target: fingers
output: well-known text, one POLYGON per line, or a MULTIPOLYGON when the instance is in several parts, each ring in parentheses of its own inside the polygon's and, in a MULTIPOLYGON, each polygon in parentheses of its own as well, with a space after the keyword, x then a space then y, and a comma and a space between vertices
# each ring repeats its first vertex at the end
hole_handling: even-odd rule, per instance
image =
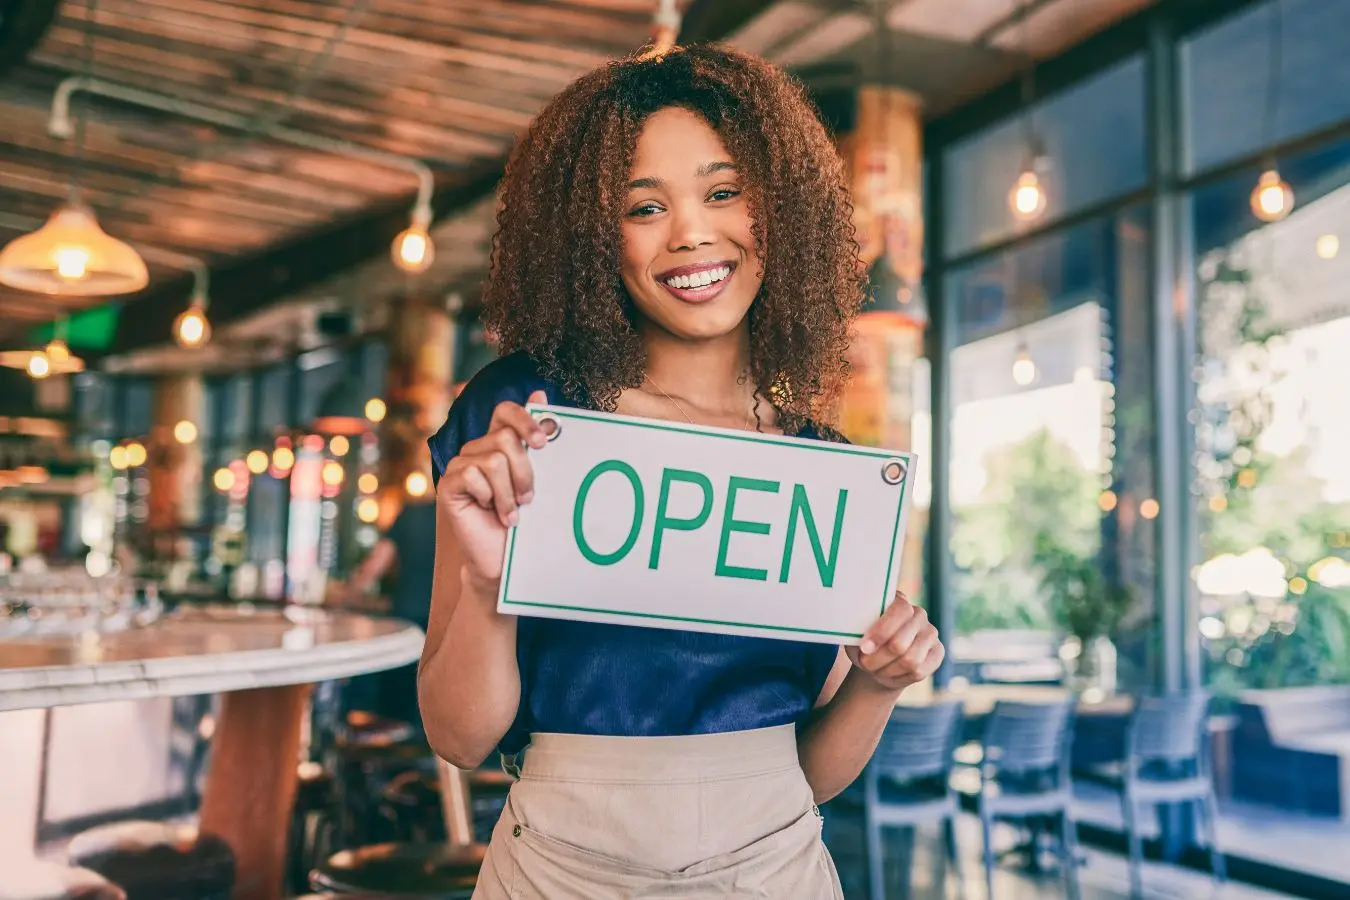
MULTIPOLYGON (((519 522, 518 507, 533 500, 534 474, 525 445, 539 449, 547 443, 547 438, 539 424, 522 405, 505 401, 495 408, 486 435, 466 443, 447 469, 447 488, 452 492, 469 496, 481 507, 495 511, 503 527, 512 527, 519 522)), ((527 399, 528 404, 547 403, 547 398, 543 391, 535 391, 527 399)))
MULTIPOLYGON (((909 603, 904 593, 897 591, 895 600, 875 623, 867 631, 860 643, 859 648, 864 655, 875 653, 905 625, 916 612, 922 612, 909 603)), ((926 612, 923 619, 926 621, 926 612)))
MULTIPOLYGON (((546 442, 546 436, 542 428, 523 406, 513 403, 505 402, 497 405, 489 425, 487 437, 492 437, 496 432, 506 430, 514 434, 516 440, 537 449, 543 447, 546 442)), ((531 395, 531 403, 535 396, 542 394, 541 391, 531 395)), ((467 447, 477 442, 471 442, 467 447)))
MULTIPOLYGON (((869 629, 859 647, 858 665, 879 679, 889 680, 900 679, 909 680, 928 665, 930 656, 937 647, 939 654, 937 661, 941 663, 941 643, 936 630, 928 620, 926 611, 912 606, 900 595, 896 603, 869 629)), ((923 673, 912 680, 927 676, 923 673)))
POLYGON ((891 682, 917 682, 929 677, 937 670, 945 656, 945 650, 935 630, 923 632, 905 653, 895 659, 873 674, 878 679, 891 682))

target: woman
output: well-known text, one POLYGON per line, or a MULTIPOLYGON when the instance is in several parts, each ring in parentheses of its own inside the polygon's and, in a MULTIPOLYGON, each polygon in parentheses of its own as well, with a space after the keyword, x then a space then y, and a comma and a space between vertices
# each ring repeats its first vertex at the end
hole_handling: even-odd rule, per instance
POLYGON ((838 438, 822 425, 844 382, 847 333, 863 294, 841 162, 800 87, 767 63, 719 48, 695 47, 621 61, 582 77, 548 105, 514 151, 505 173, 485 314, 507 354, 471 382, 430 444, 438 483, 437 555, 428 638, 419 673, 419 695, 429 742, 458 767, 476 767, 495 747, 510 755, 529 747, 481 872, 476 898, 780 897, 801 900, 842 896, 815 807, 852 783, 873 751, 899 693, 936 670, 944 651, 926 616, 899 597, 856 648, 506 616, 495 611, 506 530, 533 495, 527 447, 542 447, 546 438, 521 404, 546 401, 659 419, 829 440, 838 438))

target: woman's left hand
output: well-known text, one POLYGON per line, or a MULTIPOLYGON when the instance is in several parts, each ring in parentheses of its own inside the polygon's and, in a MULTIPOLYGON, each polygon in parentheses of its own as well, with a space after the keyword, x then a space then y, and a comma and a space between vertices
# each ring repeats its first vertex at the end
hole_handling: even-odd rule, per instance
POLYGON ((868 629, 859 645, 847 647, 847 653, 855 668, 866 674, 883 690, 898 692, 933 675, 945 657, 945 651, 936 629, 929 621, 925 610, 912 605, 902 592, 897 592, 895 600, 878 620, 868 629))

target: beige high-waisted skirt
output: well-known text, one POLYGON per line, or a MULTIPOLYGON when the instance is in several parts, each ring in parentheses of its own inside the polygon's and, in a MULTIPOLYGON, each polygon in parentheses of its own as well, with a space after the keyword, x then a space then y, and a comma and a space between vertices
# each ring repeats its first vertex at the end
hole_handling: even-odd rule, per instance
POLYGON ((535 734, 525 756, 520 780, 512 787, 483 864, 473 900, 654 900, 668 898, 770 898, 774 900, 843 900, 834 864, 821 839, 821 819, 799 762, 794 728, 786 726, 745 732, 662 738, 625 738, 535 734))

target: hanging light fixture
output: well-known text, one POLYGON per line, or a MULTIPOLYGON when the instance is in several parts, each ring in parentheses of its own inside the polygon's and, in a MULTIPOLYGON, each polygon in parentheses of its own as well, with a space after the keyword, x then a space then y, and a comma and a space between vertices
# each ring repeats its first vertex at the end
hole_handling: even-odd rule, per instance
MULTIPOLYGON (((82 199, 82 183, 85 149, 87 107, 78 118, 75 129, 75 162, 66 203, 57 209, 39 229, 11 242, 0 251, 0 283, 16 289, 56 296, 111 296, 139 291, 148 284, 148 271, 144 262, 134 249, 104 232, 91 209, 82 199)), ((84 69, 87 77, 92 67, 94 0, 87 3, 84 37, 84 69)))
MULTIPOLYGON (((1294 194, 1288 183, 1280 176, 1275 162, 1272 158, 1267 164, 1250 196, 1250 204, 1253 214, 1259 219, 1266 222, 1278 221, 1289 215, 1294 205, 1294 194)), ((1281 69, 1282 39, 1282 3, 1278 1, 1270 4, 1272 19, 1268 52, 1269 65, 1264 123, 1264 135, 1267 146, 1274 141, 1274 127, 1278 98, 1281 69)))
POLYGON ((40 229, 10 242, 0 253, 0 282, 17 289, 57 296, 109 296, 139 291, 148 284, 148 272, 144 262, 133 248, 103 232, 91 209, 79 201, 78 189, 72 187, 70 201, 55 211, 40 229))
POLYGON ((1035 221, 1044 214, 1048 206, 1048 198, 1040 176, 1049 166, 1048 157, 1042 152, 1034 149, 1029 152, 1017 179, 1009 193, 1009 205, 1013 215, 1018 221, 1027 222, 1035 221))
POLYGON ((1277 169, 1271 167, 1262 173, 1250 197, 1251 210, 1258 218, 1266 222, 1273 222, 1285 218, 1292 210, 1294 203, 1294 197, 1291 187, 1282 178, 1277 169))
POLYGON ((1021 83, 1023 112, 1025 157, 1017 178, 1008 194, 1009 207, 1015 219, 1021 222, 1031 222, 1041 218, 1048 206, 1048 197, 1042 179, 1049 168, 1049 158, 1040 139, 1035 131, 1033 119, 1034 87, 1034 65, 1030 48, 1025 2, 1018 1, 1018 13, 1021 21, 1024 64, 1021 83))
POLYGON ((410 227, 399 234, 395 239, 391 249, 395 264, 404 271, 414 274, 425 272, 434 262, 434 244, 428 231, 432 220, 432 211, 428 201, 425 205, 419 201, 412 214, 410 227))
POLYGON ((1023 388, 1029 386, 1035 381, 1037 374, 1037 367, 1029 352, 1026 342, 1019 342, 1012 368, 1012 376, 1015 383, 1023 388))
POLYGON ((203 295, 195 293, 188 307, 175 320, 173 326, 173 336, 176 343, 185 349, 195 349, 209 342, 211 334, 211 326, 206 314, 207 298, 203 295))
POLYGON ((22 370, 35 380, 40 380, 50 376, 74 374, 83 371, 85 367, 84 361, 71 353, 65 339, 65 320, 59 320, 55 326, 52 340, 43 348, 0 352, 0 366, 22 370))

